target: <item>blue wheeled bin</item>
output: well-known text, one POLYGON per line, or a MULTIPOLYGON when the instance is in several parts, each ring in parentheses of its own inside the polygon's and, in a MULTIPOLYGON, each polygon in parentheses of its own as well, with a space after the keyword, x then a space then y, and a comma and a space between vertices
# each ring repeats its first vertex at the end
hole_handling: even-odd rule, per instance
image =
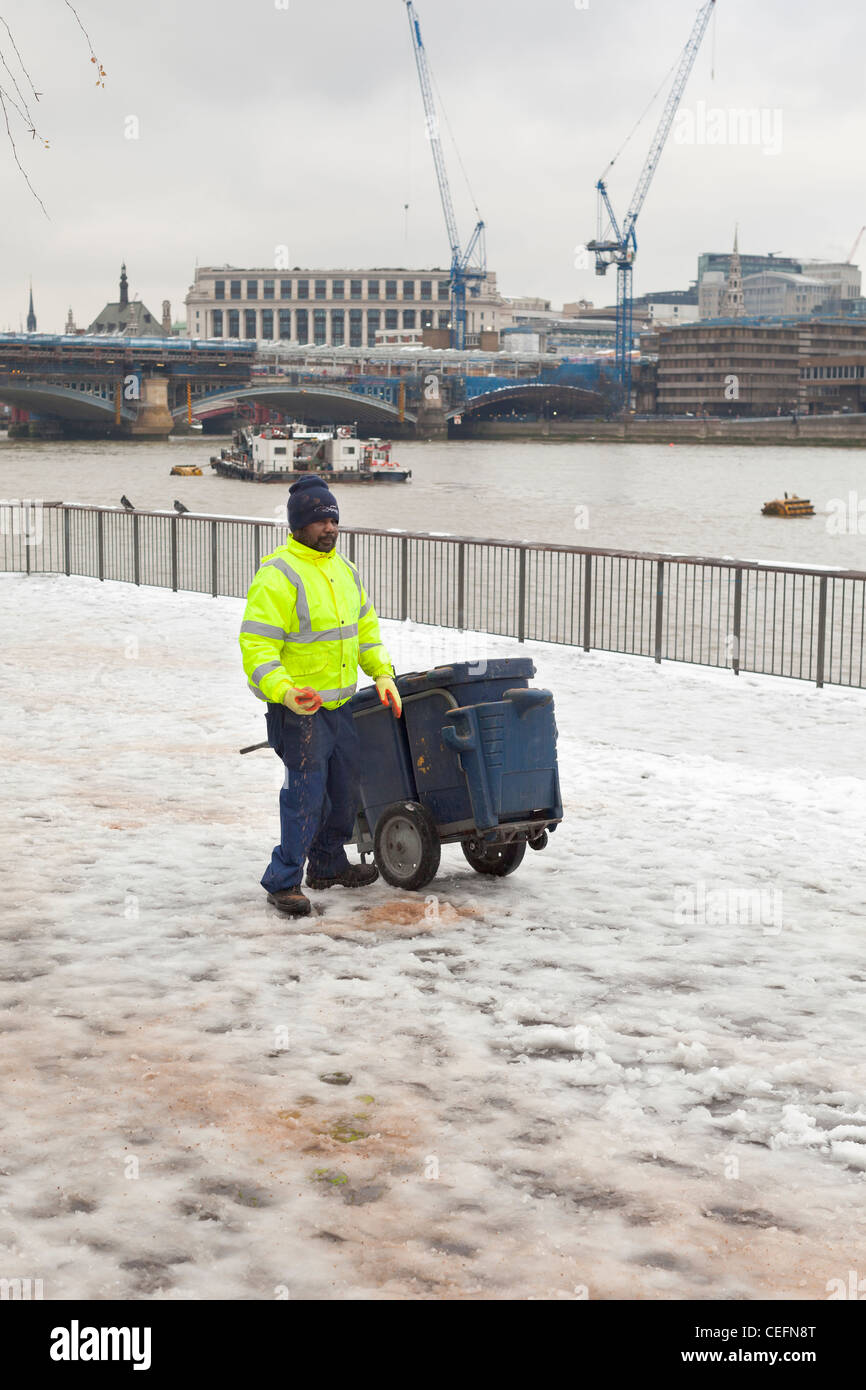
POLYGON ((395 678, 403 703, 403 717, 398 720, 380 703, 374 686, 356 693, 351 703, 361 741, 361 802, 356 820, 354 841, 362 854, 372 853, 383 877, 394 886, 415 890, 428 884, 438 871, 442 843, 460 842, 468 862, 480 873, 504 876, 518 867, 527 847, 542 850, 562 816, 556 753, 557 736, 552 693, 528 686, 536 671, 531 660, 522 658, 444 666, 395 678))

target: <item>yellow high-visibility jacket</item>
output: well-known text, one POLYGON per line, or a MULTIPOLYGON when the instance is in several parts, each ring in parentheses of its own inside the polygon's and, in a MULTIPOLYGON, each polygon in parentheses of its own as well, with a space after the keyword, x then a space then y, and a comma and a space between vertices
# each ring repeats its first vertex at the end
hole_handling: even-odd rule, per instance
POLYGON ((244 668, 251 689, 260 699, 281 704, 289 687, 309 686, 321 695, 324 707, 333 709, 349 700, 356 689, 358 664, 370 678, 394 674, 390 659, 381 641, 377 616, 355 566, 336 551, 325 553, 312 550, 292 538, 264 558, 250 588, 239 638, 244 668))

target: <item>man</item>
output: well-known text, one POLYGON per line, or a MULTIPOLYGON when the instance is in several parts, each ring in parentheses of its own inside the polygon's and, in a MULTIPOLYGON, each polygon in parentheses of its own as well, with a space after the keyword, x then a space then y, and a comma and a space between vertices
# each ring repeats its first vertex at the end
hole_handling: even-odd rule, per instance
POLYGON ((339 517, 337 501, 321 477, 312 474, 292 484, 287 510, 292 539, 265 558, 250 587, 239 639, 249 687, 267 703, 268 740, 285 764, 285 781, 280 797, 281 840, 261 881, 273 906, 291 916, 308 916, 312 907, 300 888, 306 859, 308 888, 366 887, 379 876, 375 865, 349 864, 344 845, 351 837, 359 800, 360 750, 349 701, 356 688, 358 666, 375 681, 381 702, 399 718, 403 710, 390 659, 381 641, 377 616, 355 566, 336 551, 339 517))

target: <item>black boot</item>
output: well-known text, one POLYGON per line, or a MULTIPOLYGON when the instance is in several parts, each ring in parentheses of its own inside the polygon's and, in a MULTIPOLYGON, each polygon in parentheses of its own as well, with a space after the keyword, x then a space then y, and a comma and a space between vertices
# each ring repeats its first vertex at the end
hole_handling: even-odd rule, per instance
POLYGON ((311 905, 309 899, 302 893, 300 884, 274 893, 268 893, 268 901, 272 904, 281 912, 288 916, 297 917, 311 915, 311 905))
POLYGON ((319 877, 312 875, 308 870, 306 880, 306 886, 315 890, 326 889, 336 885, 340 885, 350 888, 367 887, 379 878, 379 872, 375 864, 350 864, 336 875, 328 877, 319 877))

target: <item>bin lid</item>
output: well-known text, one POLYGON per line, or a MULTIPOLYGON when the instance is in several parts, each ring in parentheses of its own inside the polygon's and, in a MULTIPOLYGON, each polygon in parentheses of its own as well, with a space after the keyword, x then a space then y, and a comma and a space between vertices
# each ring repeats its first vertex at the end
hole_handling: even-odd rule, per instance
POLYGON ((438 666, 424 672, 414 672, 397 676, 396 681, 401 694, 408 694, 439 687, 451 688, 457 686, 492 681, 530 679, 535 675, 535 667, 531 658, 509 658, 489 661, 461 662, 438 666))
MULTIPOLYGON (((403 696, 443 687, 450 689, 454 687, 494 681, 508 681, 533 678, 536 669, 531 658, 509 658, 490 661, 460 662, 435 667, 423 672, 415 672, 396 675, 397 688, 403 696)), ((374 686, 363 688, 354 695, 351 703, 356 710, 374 702, 379 698, 374 686)))

